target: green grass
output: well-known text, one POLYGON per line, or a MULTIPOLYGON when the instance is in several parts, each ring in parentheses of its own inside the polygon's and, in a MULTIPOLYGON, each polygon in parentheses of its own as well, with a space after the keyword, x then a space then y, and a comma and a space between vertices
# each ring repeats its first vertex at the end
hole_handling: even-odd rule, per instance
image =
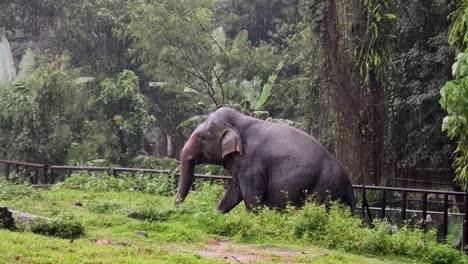
MULTIPOLYGON (((341 219, 339 214, 343 214, 341 210, 332 211, 324 217, 319 206, 301 210, 291 209, 285 213, 267 210, 263 210, 256 215, 246 213, 244 207, 240 205, 227 215, 219 214, 215 209, 216 200, 222 193, 222 188, 218 186, 190 194, 184 204, 179 207, 173 207, 173 197, 139 192, 92 191, 57 188, 50 190, 32 192, 35 196, 22 195, 15 198, 7 196, 0 203, 14 210, 30 213, 53 219, 67 217, 84 225, 85 234, 73 240, 34 234, 23 227, 16 231, 0 230, 0 253, 3 263, 32 263, 219 263, 235 259, 225 259, 221 256, 211 257, 198 253, 209 248, 210 243, 214 238, 229 246, 225 249, 227 258, 238 253, 236 248, 247 246, 260 255, 267 255, 269 262, 280 263, 286 259, 280 254, 264 252, 263 248, 285 248, 295 253, 287 257, 288 261, 308 263, 424 263, 429 261, 416 254, 416 250, 425 250, 425 243, 416 247, 407 245, 408 250, 401 249, 405 244, 419 241, 418 233, 408 232, 398 236, 390 237, 369 229, 346 231, 338 235, 333 235, 329 230, 344 230, 350 223, 360 225, 359 219, 345 218, 341 219), (147 232, 146 238, 133 233, 136 229, 147 232), (111 241, 111 245, 95 244, 100 240, 111 241), (74 206, 75 201, 80 201, 84 206, 74 206), (355 239, 354 243, 346 243, 345 239, 355 239), (303 220, 311 218, 310 223, 303 220)), ((435 263, 449 263, 453 252, 439 245, 427 244, 442 262, 431 261, 435 263)))

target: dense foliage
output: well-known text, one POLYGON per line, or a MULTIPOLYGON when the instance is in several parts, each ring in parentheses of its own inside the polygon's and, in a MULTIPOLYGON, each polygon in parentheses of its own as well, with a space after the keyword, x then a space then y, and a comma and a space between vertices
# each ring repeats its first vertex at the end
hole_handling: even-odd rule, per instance
POLYGON ((388 119, 389 125, 387 139, 389 143, 391 156, 387 157, 398 167, 450 167, 451 163, 450 157, 454 147, 447 136, 440 129, 444 115, 443 111, 439 106, 438 102, 440 98, 439 90, 450 77, 453 53, 450 49, 446 39, 450 21, 446 19, 454 5, 443 1, 430 1, 425 3, 414 1, 407 3, 401 0, 397 29, 399 33, 395 50, 394 62, 391 68, 390 84, 388 90, 389 103, 388 107, 389 111, 388 119), (411 16, 415 9, 433 21, 433 26, 428 24, 422 16, 411 16))
MULTIPOLYGON (((355 182, 386 184, 403 169, 425 167, 450 168, 452 152, 462 153, 467 148, 456 146, 439 128, 445 113, 439 105, 439 90, 449 78, 454 50, 462 52, 466 45, 466 1, 399 1, 377 0, 368 1, 318 0, 265 1, 181 0, 124 0, 36 1, 32 3, 17 0, 0 3, 0 32, 10 40, 18 75, 15 80, 2 84, 0 91, 0 143, 2 157, 52 163, 89 164, 94 160, 106 160, 111 163, 125 165, 135 156, 144 154, 177 157, 185 138, 193 126, 211 111, 222 105, 232 106, 251 115, 291 120, 319 139, 345 166, 355 182)), ((456 161, 459 174, 466 161, 456 161)))
POLYGON ((84 227, 80 223, 75 220, 68 218, 61 217, 63 218, 58 218, 51 220, 36 219, 32 221, 29 226, 29 230, 33 233, 47 236, 51 236, 58 237, 66 239, 76 239, 84 234, 84 227))
POLYGON ((32 189, 28 186, 24 184, 13 184, 2 179, 0 179, 0 200, 7 201, 17 199, 24 197, 30 197, 36 199, 40 199, 41 197, 40 193, 35 190, 32 189))
POLYGON ((120 175, 120 177, 116 178, 110 175, 103 173, 98 175, 86 173, 75 173, 63 182, 57 184, 54 188, 60 188, 80 190, 91 191, 135 191, 153 194, 170 196, 175 194, 176 185, 175 182, 175 177, 171 177, 166 174, 145 174, 141 173, 120 175))
MULTIPOLYGON (((76 238, 84 234, 84 238, 75 240, 76 248, 81 244, 80 240, 89 244, 90 238, 105 239, 113 239, 116 243, 134 230, 143 230, 148 233, 148 237, 143 239, 143 243, 180 243, 178 247, 191 243, 200 243, 208 237, 213 237, 246 243, 267 243, 325 247, 331 249, 368 255, 385 257, 398 255, 412 261, 421 261, 429 263, 463 263, 466 259, 461 252, 449 246, 435 243, 435 234, 431 231, 426 234, 421 230, 402 225, 397 231, 392 231, 387 221, 375 222, 373 228, 363 225, 360 219, 350 214, 349 209, 334 205, 328 210, 323 206, 310 202, 300 209, 291 207, 282 212, 266 209, 259 210, 256 214, 248 214, 243 206, 239 206, 230 214, 222 214, 214 208, 223 191, 223 186, 198 183, 197 189, 184 204, 174 207, 172 197, 123 191, 115 186, 114 180, 105 177, 99 180, 88 175, 87 180, 81 179, 81 191, 76 191, 76 181, 81 175, 76 175, 66 183, 49 191, 43 192, 43 199, 34 201, 24 199, 18 200, 18 207, 32 206, 28 210, 53 218, 51 221, 36 220, 29 227, 18 230, 25 232, 29 230, 38 234, 70 238, 76 238), (76 198, 82 202, 84 206, 78 207, 73 205, 76 198), (55 210, 51 210, 51 199, 53 202, 55 210), (93 185, 101 185, 97 190, 93 185)), ((137 243, 134 237, 125 243, 137 243)))
MULTIPOLYGON (((455 79, 447 82, 442 88, 440 92, 441 96, 440 103, 442 107, 446 110, 448 115, 443 119, 442 129, 447 132, 449 137, 457 140, 458 144, 454 152, 454 166, 457 174, 456 179, 462 184, 464 189, 468 189, 468 98, 468 47, 457 55, 456 60, 452 67, 452 73, 455 79)), ((457 48, 464 48, 468 42, 468 2, 464 1, 459 6, 457 10, 451 14, 454 21, 451 26, 449 39, 451 45, 457 48)))
MULTIPOLYGON (((9 39, 11 50, 0 48, 0 59, 12 57, 17 77, 0 81, 0 158, 59 164, 141 167, 177 171, 178 163, 173 159, 155 159, 150 156, 177 157, 188 134, 208 113, 223 105, 233 107, 249 115, 294 125, 313 135, 344 164, 354 183, 389 184, 405 169, 449 168, 452 164, 460 184, 466 189, 468 180, 468 1, 442 0, 355 0, 73 0, 0 1, 0 39, 9 39)), ((120 174, 118 178, 107 174, 76 173, 49 191, 42 192, 0 181, 0 201, 47 215, 52 221, 38 221, 26 229, 38 234, 74 239, 84 235, 86 240, 110 236, 119 239, 127 232, 140 228, 155 233, 154 237, 132 240, 136 245, 142 241, 199 243, 207 237, 226 237, 243 242, 319 245, 326 248, 371 255, 401 255, 413 260, 434 263, 459 263, 467 260, 451 246, 436 244, 434 234, 404 226, 396 233, 389 232, 388 222, 383 221, 370 228, 341 208, 334 206, 328 211, 322 206, 310 203, 300 209, 290 207, 282 212, 263 209, 256 214, 247 214, 241 205, 226 216, 213 209, 223 190, 221 186, 196 185, 197 190, 182 206, 174 207, 172 201, 176 183, 175 177, 157 174, 120 174), (71 209, 63 204, 76 198, 84 199, 84 206, 71 209), (76 217, 59 214, 64 209, 76 217)), ((197 172, 220 174, 225 172, 218 166, 198 166, 197 172)))

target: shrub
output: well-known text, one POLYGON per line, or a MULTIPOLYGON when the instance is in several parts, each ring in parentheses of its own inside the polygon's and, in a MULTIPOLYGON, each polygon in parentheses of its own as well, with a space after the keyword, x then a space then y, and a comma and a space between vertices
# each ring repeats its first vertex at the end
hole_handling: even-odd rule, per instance
MULTIPOLYGON (((230 237, 242 242, 287 242, 299 239, 304 243, 317 245, 333 249, 339 249, 350 252, 377 255, 395 254, 432 263, 458 263, 463 261, 463 256, 456 250, 448 246, 436 243, 434 231, 425 235, 423 231, 402 225, 394 235, 388 229, 389 224, 385 221, 375 221, 372 228, 363 224, 361 219, 350 214, 349 208, 344 208, 332 203, 327 210, 324 206, 309 202, 300 208, 288 207, 281 211, 273 210, 266 208, 256 210, 255 214, 247 213, 242 205, 235 208, 228 214, 222 214, 215 209, 216 205, 225 190, 221 184, 210 185, 206 182, 198 182, 196 187, 197 191, 190 194, 184 203, 176 207, 172 205, 164 205, 133 209, 126 216, 145 221, 166 221, 171 220, 182 221, 191 228, 202 230, 209 234, 230 237)), ((118 180, 119 184, 110 184, 107 189, 117 190, 124 187, 130 190, 155 193, 157 181, 162 179, 147 177, 143 175, 123 175, 123 179, 111 179, 118 180), (155 184, 155 188, 151 188, 151 182, 155 184), (141 188, 135 188, 136 184, 141 188)), ((101 189, 99 181, 107 178, 99 176, 90 176, 78 174, 67 180, 61 185, 81 189, 101 189)), ((93 203, 89 209, 96 212, 104 212, 115 209, 120 206, 117 202, 110 201, 93 203)))
POLYGON ((121 204, 119 202, 115 201, 96 201, 89 204, 89 210, 94 213, 105 213, 114 211, 117 209, 121 208, 121 204))
POLYGON ((171 196, 175 194, 176 186, 176 181, 175 176, 166 174, 158 174, 138 173, 133 174, 124 174, 122 178, 126 183, 129 187, 130 185, 129 190, 165 196, 171 196))
POLYGON ((0 200, 12 200, 17 199, 21 197, 30 197, 36 199, 40 198, 41 196, 39 192, 29 187, 25 184, 14 184, 6 181, 2 179, 0 179, 0 200))
POLYGON ((72 239, 77 238, 84 234, 84 229, 82 225, 69 217, 56 218, 58 219, 49 220, 39 219, 32 220, 30 227, 31 232, 38 234, 49 236, 53 236, 68 239, 72 239))
MULTIPOLYGON (((306 241, 313 241, 317 240, 321 237, 326 234, 326 230, 328 223, 329 219, 329 215, 326 211, 324 206, 320 206, 314 203, 306 203, 302 209, 297 211, 290 217, 290 221, 289 223, 292 227, 293 238, 300 239, 306 241)), ((293 209, 291 207, 290 211, 293 209)))
POLYGON ((102 173, 98 174, 85 172, 78 172, 73 174, 64 181, 55 185, 55 188, 71 189, 100 192, 105 191, 122 191, 130 189, 127 182, 121 179, 116 178, 106 173, 102 173))
POLYGON ((205 212, 210 210, 214 208, 224 192, 224 187, 220 184, 216 183, 211 185, 207 182, 202 181, 198 181, 195 188, 197 191, 190 194, 186 200, 181 206, 190 208, 192 211, 205 212))
POLYGON ((384 221, 374 221, 374 228, 360 228, 359 231, 363 232, 362 241, 359 245, 356 245, 357 249, 362 252, 378 252, 381 254, 385 254, 392 253, 392 237, 389 233, 387 228, 388 224, 384 221))
MULTIPOLYGON (((129 166, 137 168, 145 168, 178 171, 179 167, 179 162, 175 159, 169 158, 163 157, 165 158, 160 158, 144 155, 140 155, 133 158, 129 161, 129 166)), ((207 164, 196 166, 195 171, 196 173, 205 174, 218 175, 222 175, 225 171, 222 166, 207 164)))
POLYGON ((366 227, 362 227, 362 223, 361 219, 352 216, 350 212, 349 208, 342 208, 335 204, 331 206, 329 213, 329 221, 326 230, 326 234, 320 238, 320 242, 327 247, 332 248, 341 249, 349 251, 359 251, 365 235, 366 227))
POLYGON ((453 264, 464 263, 462 254, 460 251, 456 250, 449 245, 445 244, 443 245, 433 244, 428 248, 426 258, 429 263, 434 264, 453 264))
POLYGON ((278 211, 265 208, 259 210, 254 214, 246 213, 243 206, 236 207, 228 214, 221 214, 214 207, 222 195, 223 189, 219 184, 211 186, 205 183, 200 183, 199 192, 193 193, 182 206, 190 208, 190 217, 198 228, 210 234, 231 237, 242 242, 284 242, 293 241, 298 239, 305 243, 318 245, 333 249, 339 249, 350 252, 374 255, 385 255, 389 254, 406 256, 413 259, 422 260, 431 263, 460 263, 463 259, 462 254, 449 246, 436 243, 435 232, 429 232, 425 235, 422 230, 405 226, 401 226, 397 233, 392 234, 389 230, 389 223, 383 220, 373 222, 373 228, 362 224, 362 220, 356 216, 351 215, 349 208, 344 208, 332 203, 327 212, 325 206, 309 202, 301 208, 289 207, 282 211, 278 211))
POLYGON ((144 208, 134 210, 128 214, 128 218, 129 217, 140 220, 149 221, 164 221, 168 220, 171 216, 175 215, 179 215, 187 213, 189 211, 186 209, 180 208, 172 206, 173 207, 168 207, 150 208, 152 209, 144 208))
POLYGON ((150 156, 144 155, 138 155, 130 160, 129 162, 129 166, 137 168, 159 169, 169 170, 174 171, 178 169, 179 163, 177 160, 170 158, 158 158, 150 156))
POLYGON ((55 188, 102 192, 105 191, 136 191, 166 196, 170 196, 174 194, 176 188, 175 177, 167 174, 159 174, 137 173, 133 174, 129 173, 122 173, 119 178, 114 177, 106 173, 97 174, 85 172, 78 172, 73 174, 64 181, 56 185, 55 188))

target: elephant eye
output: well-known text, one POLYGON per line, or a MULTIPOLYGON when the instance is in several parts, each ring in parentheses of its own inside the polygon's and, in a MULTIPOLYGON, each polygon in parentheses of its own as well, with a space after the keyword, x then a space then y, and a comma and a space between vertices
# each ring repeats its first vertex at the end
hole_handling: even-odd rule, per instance
POLYGON ((205 138, 205 137, 200 136, 197 138, 199 142, 204 143, 206 139, 205 138))

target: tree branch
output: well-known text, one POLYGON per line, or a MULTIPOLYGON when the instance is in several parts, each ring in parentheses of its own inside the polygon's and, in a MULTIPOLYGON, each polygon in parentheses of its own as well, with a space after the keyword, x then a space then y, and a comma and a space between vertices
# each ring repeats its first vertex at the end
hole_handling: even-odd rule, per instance
POLYGON ((197 22, 197 23, 200 27, 210 38, 220 50, 222 52, 227 63, 228 64, 229 64, 229 60, 227 55, 223 47, 221 47, 221 46, 207 29, 203 26, 199 20, 199 19, 196 14, 195 11, 192 11, 193 14, 197 22))
POLYGON ((211 68, 211 70, 215 76, 216 78, 216 80, 220 88, 221 92, 221 105, 223 105, 224 104, 225 96, 223 84, 228 80, 226 79, 223 81, 220 80, 220 78, 224 73, 225 72, 223 69, 223 73, 219 76, 213 68, 211 68))
POLYGON ((200 73, 196 73, 184 68, 177 65, 169 61, 167 61, 168 64, 180 70, 192 75, 201 80, 205 87, 207 91, 208 95, 213 101, 216 106, 217 107, 221 106, 214 95, 214 93, 215 93, 211 83, 204 78, 200 73))

